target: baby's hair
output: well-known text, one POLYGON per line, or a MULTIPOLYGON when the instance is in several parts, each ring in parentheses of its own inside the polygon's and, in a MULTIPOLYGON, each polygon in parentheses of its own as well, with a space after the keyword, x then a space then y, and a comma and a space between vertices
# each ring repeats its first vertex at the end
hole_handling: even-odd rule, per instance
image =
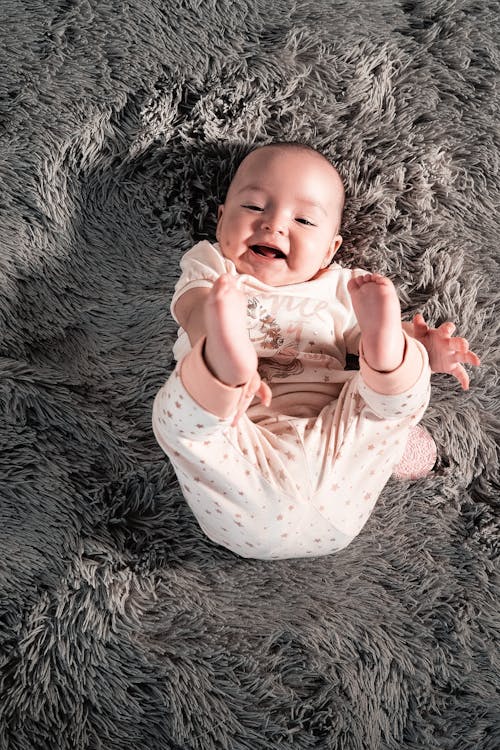
POLYGON ((308 151, 316 154, 326 161, 330 166, 334 166, 330 161, 323 153, 313 146, 306 142, 298 141, 273 141, 268 143, 254 146, 248 153, 250 154, 255 151, 266 148, 290 149, 308 151))
POLYGON ((302 150, 312 151, 319 154, 323 156, 316 148, 304 141, 300 141, 296 140, 292 141, 286 141, 281 140, 277 141, 273 141, 263 144, 254 146, 252 150, 256 150, 260 148, 272 147, 283 148, 288 148, 302 150))

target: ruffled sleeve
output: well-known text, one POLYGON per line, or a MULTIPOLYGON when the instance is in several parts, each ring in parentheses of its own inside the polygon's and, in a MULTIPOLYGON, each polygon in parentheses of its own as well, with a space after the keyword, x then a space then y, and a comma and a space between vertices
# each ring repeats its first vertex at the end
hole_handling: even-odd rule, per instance
POLYGON ((223 257, 217 247, 206 240, 198 243, 184 254, 180 262, 181 274, 176 284, 170 307, 173 318, 179 323, 175 313, 175 305, 179 298, 186 292, 193 288, 202 287, 211 287, 220 275, 226 273, 235 273, 234 264, 223 257))

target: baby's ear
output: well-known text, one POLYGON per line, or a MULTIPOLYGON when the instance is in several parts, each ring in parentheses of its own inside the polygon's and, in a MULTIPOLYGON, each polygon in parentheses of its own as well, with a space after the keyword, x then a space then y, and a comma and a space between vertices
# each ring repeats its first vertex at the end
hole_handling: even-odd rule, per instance
POLYGON ((331 256, 330 260, 332 259, 340 247, 343 241, 343 239, 341 235, 337 234, 333 239, 331 244, 330 247, 331 256))
POLYGON ((341 235, 337 234, 333 239, 330 245, 329 251, 328 256, 329 254, 329 261, 330 263, 337 252, 340 247, 342 243, 343 239, 341 235))
POLYGON ((332 241, 330 245, 329 249, 325 257, 321 267, 325 268, 329 265, 337 251, 342 243, 342 238, 340 235, 336 235, 332 241))
POLYGON ((217 218, 216 235, 216 239, 219 240, 219 236, 220 224, 222 218, 224 207, 224 205, 219 205, 217 212, 217 218))

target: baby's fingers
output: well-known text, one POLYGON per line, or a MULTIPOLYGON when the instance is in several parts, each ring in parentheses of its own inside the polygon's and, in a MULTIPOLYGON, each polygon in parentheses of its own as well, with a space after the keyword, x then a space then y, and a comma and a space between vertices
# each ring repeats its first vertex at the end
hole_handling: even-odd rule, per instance
POLYGON ((474 352, 470 351, 467 354, 467 359, 465 360, 467 363, 477 367, 480 366, 481 362, 480 358, 474 352))
POLYGON ((450 346, 454 351, 459 353, 464 354, 469 352, 469 344, 468 340, 460 337, 450 338, 450 346))
POLYGON ((240 400, 237 409, 236 413, 232 421, 231 426, 235 427, 239 420, 243 415, 246 411, 253 399, 254 393, 248 391, 240 400))
POLYGON ((455 361, 464 363, 472 365, 476 367, 480 366, 480 358, 473 352, 468 350, 463 352, 456 350, 455 353, 456 360, 455 361))
POLYGON ((458 380, 463 390, 469 390, 469 377, 466 371, 462 365, 458 364, 452 369, 451 374, 458 380))
POLYGON ((414 328, 415 335, 420 336, 424 336, 429 331, 429 327, 421 313, 417 313, 414 317, 412 321, 414 328))
POLYGON ((454 356, 455 362, 450 371, 453 376, 457 379, 464 390, 468 390, 470 381, 469 377, 462 363, 478 366, 480 365, 480 358, 474 353, 469 351, 462 355, 456 352, 454 356))
POLYGON ((269 406, 271 402, 272 398, 272 393, 271 389, 268 384, 263 381, 261 381, 258 389, 256 393, 260 400, 265 406, 269 406))
POLYGON ((231 426, 234 427, 249 407, 254 397, 258 396, 261 401, 264 405, 269 406, 272 398, 272 392, 269 386, 261 380, 259 375, 256 372, 249 382, 244 388, 238 405, 236 413, 232 421, 231 426))
POLYGON ((454 352, 460 357, 459 361, 476 366, 480 366, 480 358, 473 352, 469 348, 469 343, 466 339, 457 337, 450 339, 450 344, 454 352))
POLYGON ((456 330, 456 325, 449 321, 442 324, 438 327, 437 331, 440 336, 444 338, 450 338, 456 330))

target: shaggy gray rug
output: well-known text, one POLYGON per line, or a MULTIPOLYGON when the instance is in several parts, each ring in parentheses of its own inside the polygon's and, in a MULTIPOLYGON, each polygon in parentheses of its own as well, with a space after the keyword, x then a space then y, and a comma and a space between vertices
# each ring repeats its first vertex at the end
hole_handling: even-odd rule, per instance
POLYGON ((500 747, 499 648, 498 320, 499 94, 499 3, 467 0, 303 0, 45 0, 9 0, 2 3, 0 101, 0 243, 1 404, 0 747, 15 750, 163 750, 361 749, 496 750, 500 747), (411 484, 390 482, 360 537, 338 556, 268 563, 241 559, 205 540, 183 499, 171 467, 154 440, 149 421, 153 396, 172 368, 171 348, 177 331, 168 309, 181 254, 198 239, 213 236, 215 213, 234 168, 251 143, 298 138, 321 148, 340 168, 349 190, 340 260, 389 274, 398 286, 406 318, 419 310, 435 325, 452 318, 483 360, 465 393, 450 376, 433 376, 432 400, 424 421, 439 446, 439 466, 431 478, 411 484))

